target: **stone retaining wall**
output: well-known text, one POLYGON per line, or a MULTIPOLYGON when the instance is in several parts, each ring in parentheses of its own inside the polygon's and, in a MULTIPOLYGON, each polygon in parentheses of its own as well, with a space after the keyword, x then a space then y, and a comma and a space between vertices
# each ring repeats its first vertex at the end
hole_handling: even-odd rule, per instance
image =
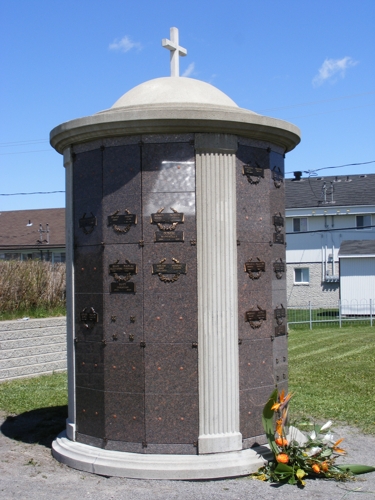
POLYGON ((0 382, 13 379, 44 374, 49 374, 55 371, 61 371, 66 370, 67 366, 66 361, 66 317, 58 318, 36 319, 26 320, 4 321, 0 322, 0 382))

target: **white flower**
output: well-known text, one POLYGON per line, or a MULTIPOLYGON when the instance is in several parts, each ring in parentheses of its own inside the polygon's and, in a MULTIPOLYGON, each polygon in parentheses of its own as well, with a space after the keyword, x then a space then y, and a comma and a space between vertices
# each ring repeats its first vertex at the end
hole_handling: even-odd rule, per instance
POLYGON ((307 450, 306 451, 308 456, 313 456, 317 454, 321 451, 321 448, 319 447, 315 447, 311 448, 307 450))
POLYGON ((314 429, 309 435, 311 439, 312 440, 316 439, 317 435, 314 429))
POLYGON ((322 442, 325 444, 332 443, 334 442, 333 435, 331 432, 326 433, 322 439, 322 442))
POLYGON ((331 427, 332 423, 332 421, 330 420, 325 423, 327 424, 325 424, 321 427, 320 432, 327 429, 331 427))

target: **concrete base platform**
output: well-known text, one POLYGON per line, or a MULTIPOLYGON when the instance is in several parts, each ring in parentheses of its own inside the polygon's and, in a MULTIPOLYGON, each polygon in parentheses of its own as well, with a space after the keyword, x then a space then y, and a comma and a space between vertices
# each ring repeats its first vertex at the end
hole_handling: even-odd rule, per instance
POLYGON ((201 455, 182 455, 140 454, 105 450, 69 440, 64 431, 54 441, 52 445, 52 455, 60 462, 76 469, 100 475, 142 479, 159 479, 182 480, 212 479, 232 477, 247 475, 258 470, 265 462, 270 457, 264 458, 263 453, 269 451, 265 446, 260 449, 248 449, 239 451, 201 455))

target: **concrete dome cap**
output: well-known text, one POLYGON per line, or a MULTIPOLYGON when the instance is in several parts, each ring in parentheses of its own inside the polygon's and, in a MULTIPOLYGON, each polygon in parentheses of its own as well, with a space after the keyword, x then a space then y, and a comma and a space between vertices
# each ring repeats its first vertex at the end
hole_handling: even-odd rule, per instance
POLYGON ((118 99, 111 108, 113 110, 120 108, 161 105, 167 106, 172 105, 190 106, 195 104, 200 106, 229 107, 238 109, 237 104, 229 97, 224 93, 212 85, 202 81, 185 77, 163 77, 147 81, 131 89, 118 99))

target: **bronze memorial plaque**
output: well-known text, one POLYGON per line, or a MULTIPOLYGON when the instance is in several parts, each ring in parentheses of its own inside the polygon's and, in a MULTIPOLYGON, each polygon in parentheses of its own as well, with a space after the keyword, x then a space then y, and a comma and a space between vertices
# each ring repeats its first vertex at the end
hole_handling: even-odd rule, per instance
POLYGON ((284 244, 284 234, 280 233, 274 233, 273 236, 273 242, 277 244, 284 244))
POLYGON ((129 210, 125 208, 125 214, 119 214, 120 210, 117 210, 107 218, 108 226, 112 226, 116 233, 126 233, 130 230, 131 226, 137 224, 137 214, 131 214, 129 210))
POLYGON ((280 260, 273 263, 273 268, 276 275, 277 279, 281 279, 282 278, 282 274, 285 273, 285 264, 280 257, 280 260))
POLYGON ((157 242, 184 242, 184 231, 180 231, 166 232, 158 231, 155 232, 154 241, 157 242))
POLYGON ((250 183, 259 183, 260 177, 264 179, 264 169, 262 168, 256 163, 255 166, 248 164, 243 165, 243 175, 245 175, 250 183), (255 181, 251 178, 254 177, 259 178, 255 181))
POLYGON ((137 265, 133 263, 126 259, 124 263, 119 263, 119 261, 109 265, 109 274, 113 276, 115 281, 110 284, 110 293, 135 293, 136 291, 135 283, 128 281, 131 279, 132 275, 137 274, 137 265))
MULTIPOLYGON (((184 221, 184 213, 180 213, 176 211, 174 211, 171 213, 164 213, 161 211, 156 212, 158 213, 151 214, 151 223, 156 224, 168 224, 183 223, 184 221)), ((170 229, 168 230, 172 230, 174 229, 170 229)), ((160 209, 163 210, 165 209, 160 209)), ((169 229, 164 229, 167 230, 169 229)))
POLYGON ((275 328, 275 335, 276 337, 286 335, 286 329, 285 325, 281 325, 276 327, 275 328))
POLYGON ((172 263, 167 263, 161 262, 163 263, 153 264, 152 267, 152 274, 186 274, 187 270, 187 265, 182 263, 176 262, 172 263))
POLYGON ((85 307, 80 313, 80 321, 84 323, 86 328, 93 328, 94 324, 98 322, 98 315, 93 307, 85 307))
POLYGON ((164 208, 159 209, 156 213, 151 214, 151 224, 156 224, 160 232, 155 232, 154 242, 184 242, 184 232, 180 231, 175 231, 178 225, 179 224, 184 223, 184 214, 179 212, 171 207, 172 213, 164 213, 164 208))
POLYGON ((91 213, 91 217, 86 217, 86 213, 84 213, 84 215, 79 220, 79 228, 82 229, 85 234, 91 234, 96 226, 97 226, 97 220, 95 216, 91 213))
POLYGON ((280 308, 276 308, 274 311, 274 316, 276 320, 281 319, 286 317, 286 312, 285 307, 284 309, 282 305, 280 308))
POLYGON ((274 216, 273 217, 273 225, 275 225, 275 227, 283 227, 284 225, 284 218, 280 215, 276 215, 274 216))
POLYGON ((265 262, 258 260, 259 261, 254 261, 250 260, 245 263, 245 272, 249 273, 251 272, 255 273, 261 271, 265 272, 265 262))

